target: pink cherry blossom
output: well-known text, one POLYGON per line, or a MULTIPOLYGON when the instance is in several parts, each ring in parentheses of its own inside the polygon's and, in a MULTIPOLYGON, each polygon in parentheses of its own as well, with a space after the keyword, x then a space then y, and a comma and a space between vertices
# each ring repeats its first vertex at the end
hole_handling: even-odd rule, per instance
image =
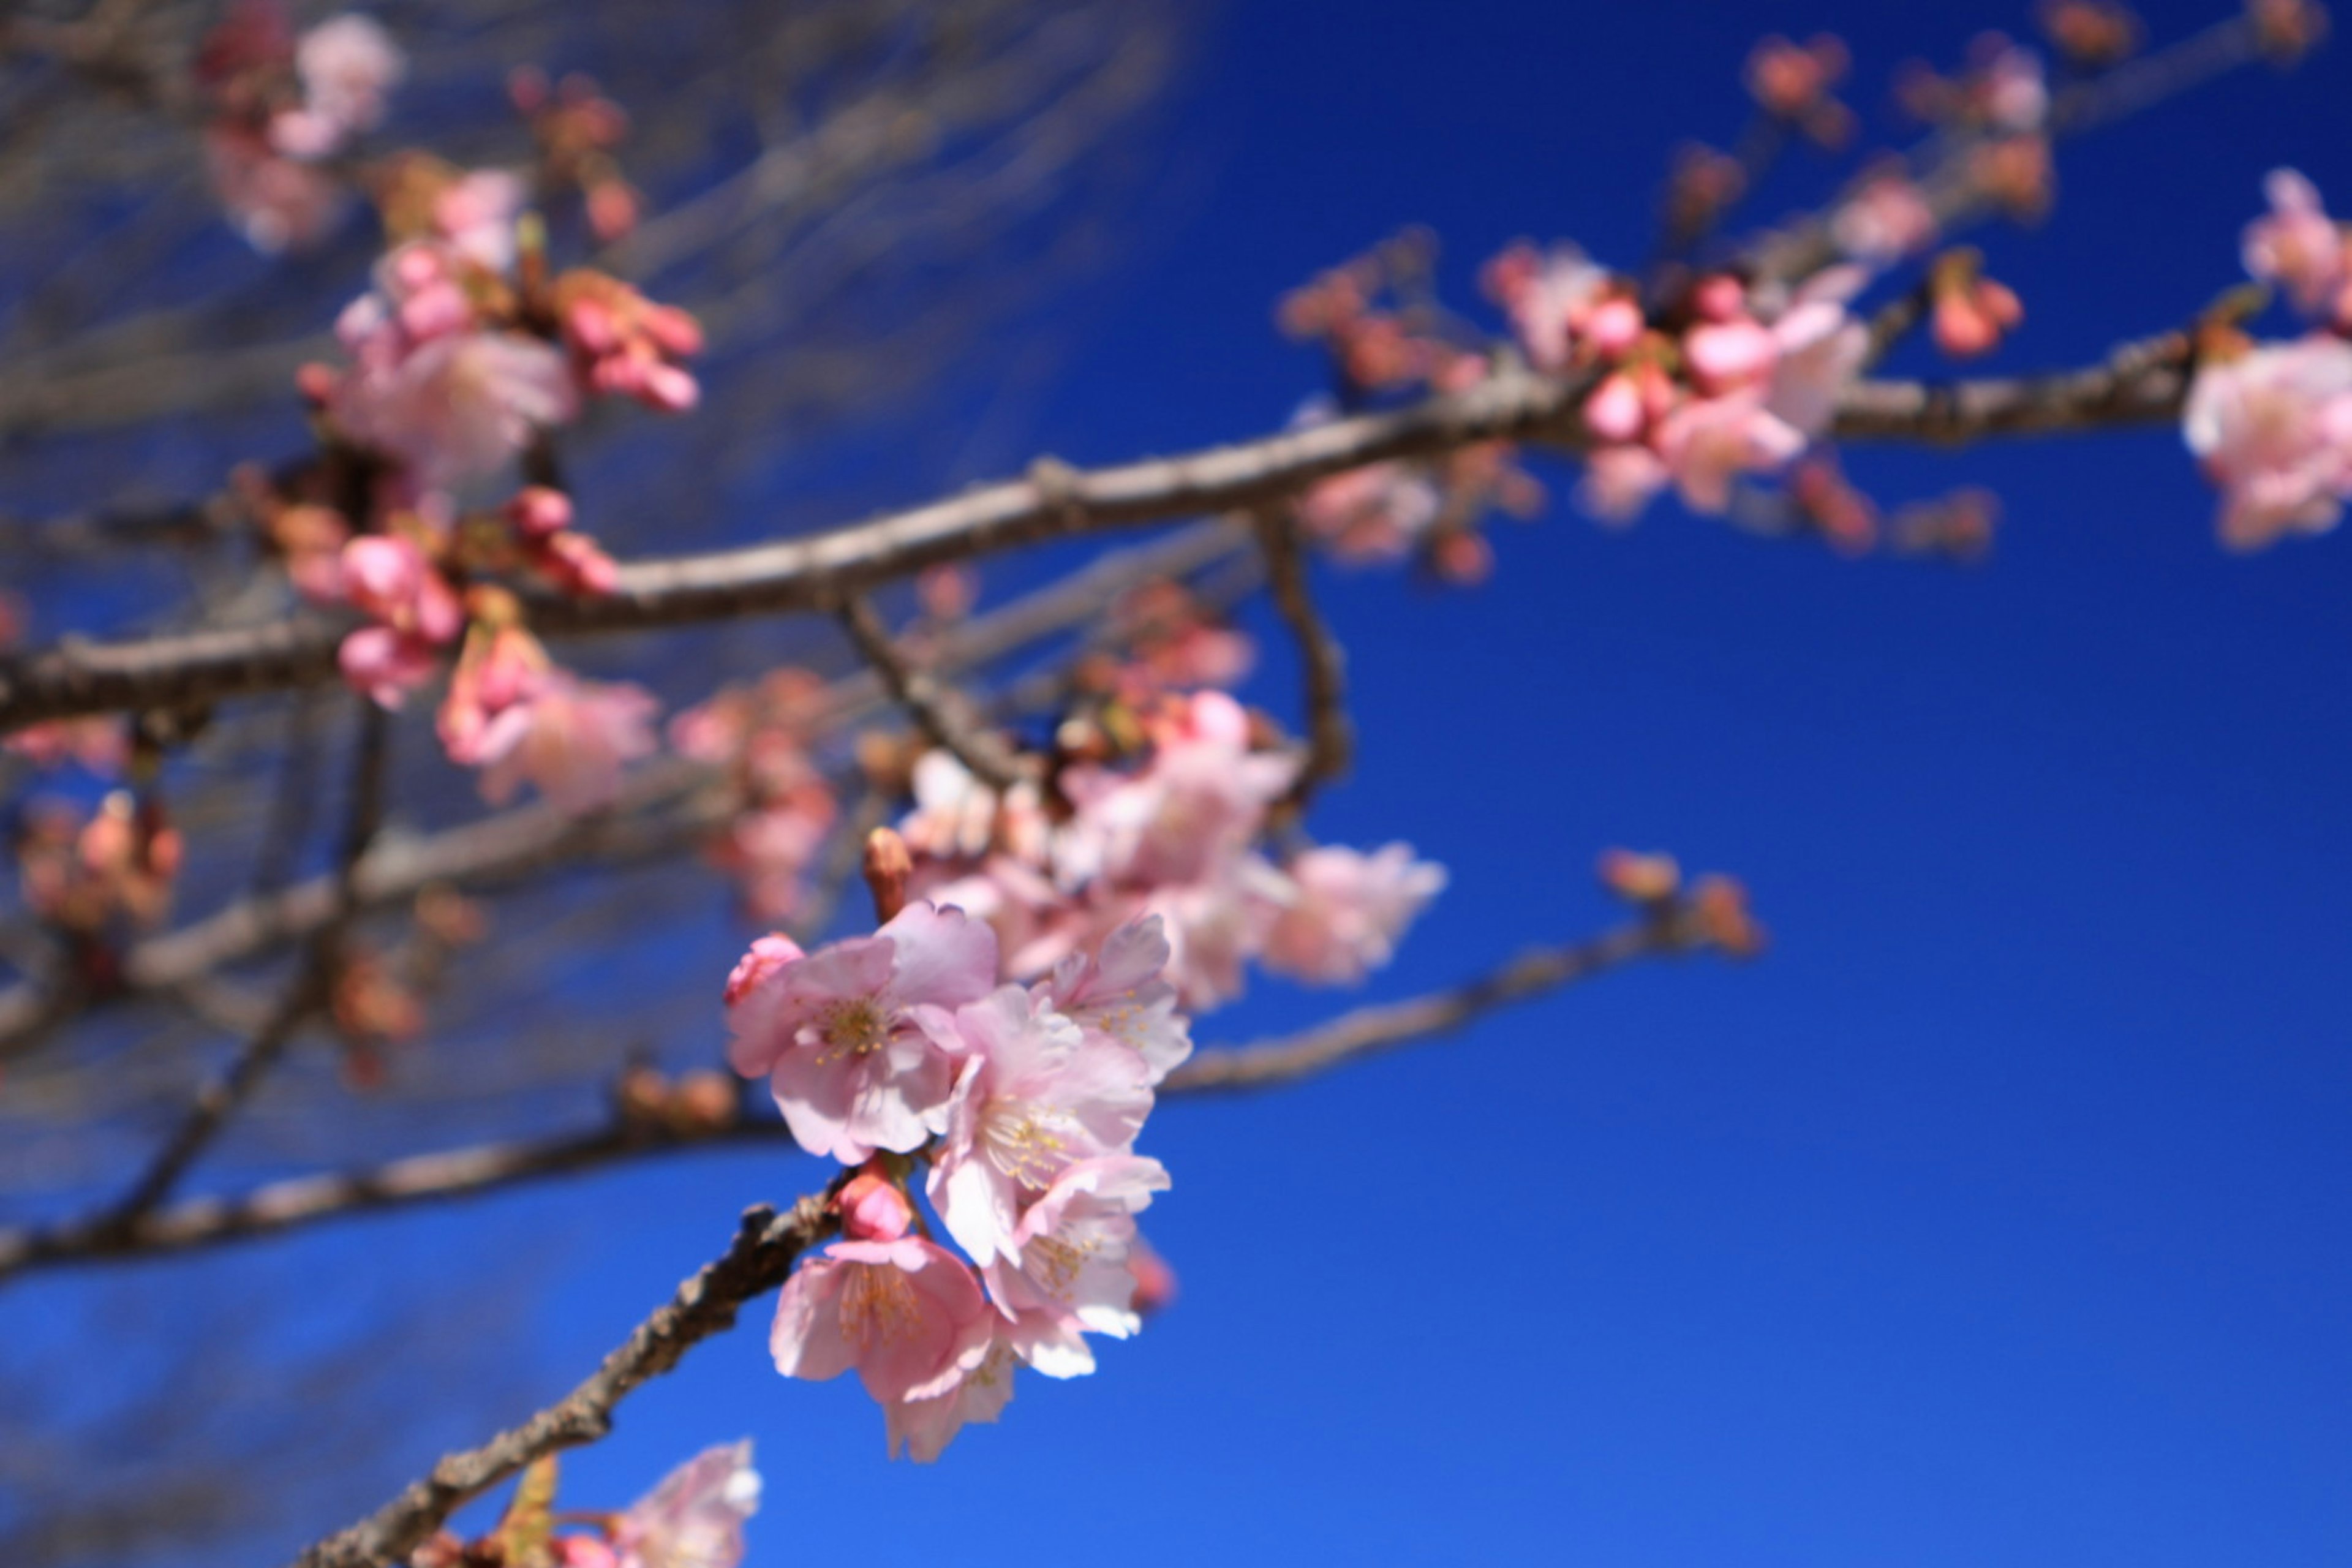
POLYGON ((992 1300, 1011 1325, 1008 1333, 1020 1358, 1047 1376, 1065 1378, 1089 1373, 1096 1368, 1085 1332, 1128 1338, 1141 1326, 1134 1307, 1135 1281, 1127 1261, 1137 1233, 1133 1215, 1170 1185, 1167 1172, 1156 1159, 1114 1154, 1072 1164, 1030 1205, 1012 1238, 1013 1246, 985 1265, 982 1273, 992 1300))
POLYGON ((637 685, 587 682, 557 669, 532 678, 520 696, 492 717, 467 754, 454 759, 483 769, 482 794, 494 804, 505 804, 527 780, 561 810, 577 814, 608 805, 617 795, 624 764, 652 753, 656 745, 653 724, 659 704, 637 685))
POLYGON ((980 1361, 949 1392, 930 1398, 904 1400, 885 1406, 887 1443, 892 1459, 903 1452, 919 1463, 935 1462, 959 1431, 967 1424, 994 1424, 1011 1397, 1017 1359, 1001 1321, 980 1361))
POLYGON ((1436 525, 1444 505, 1438 487, 1423 469, 1400 462, 1381 462, 1345 471, 1317 482, 1300 496, 1296 510, 1301 525, 1339 559, 1350 562, 1399 560, 1436 525))
POLYGON ((269 125, 272 142, 289 155, 308 160, 324 159, 340 150, 352 136, 375 129, 385 116, 389 93, 404 74, 405 58, 382 26, 367 16, 349 13, 331 18, 303 35, 296 46, 294 64, 303 89, 303 107, 277 115, 269 125))
POLYGON ((1724 321, 1702 321, 1686 333, 1683 341, 1684 356, 1697 384, 1704 391, 1717 392, 1760 382, 1769 375, 1779 353, 1779 345, 1769 329, 1744 314, 1724 321))
POLYGON ((1318 984, 1354 984, 1391 959, 1397 940, 1423 908, 1446 883, 1444 867, 1414 859, 1410 846, 1395 842, 1370 855, 1346 847, 1323 846, 1297 856, 1286 868, 1297 893, 1272 925, 1263 959, 1268 968, 1318 984))
POLYGON ((471 170, 436 194, 432 213, 434 228, 457 253, 499 273, 512 268, 517 255, 516 221, 529 196, 523 177, 506 170, 471 170))
POLYGON ((254 249, 268 255, 310 247, 324 236, 342 207, 341 188, 324 172, 287 158, 250 130, 225 122, 209 127, 204 135, 207 171, 231 220, 254 249))
POLYGON ((1167 973, 1177 990, 1180 1005, 1192 1011, 1207 1010, 1243 994, 1246 963, 1259 953, 1275 920, 1292 892, 1288 879, 1259 855, 1234 856, 1218 866, 1213 876, 1195 883, 1159 888, 1149 895, 1142 908, 1161 919, 1172 951, 1167 973))
POLYGON ((948 1126, 949 1100, 956 1081, 955 1056, 964 1048, 953 1011, 985 996, 996 981, 998 950, 993 931, 961 910, 914 901, 871 937, 854 938, 769 965, 730 992, 730 1063, 746 1077, 768 1074, 779 1106, 801 1146, 848 1163, 863 1162, 877 1149, 908 1152, 948 1126))
POLYGON ((1772 471, 1784 466, 1802 451, 1807 443, 1802 432, 1771 411, 1760 393, 1751 390, 1717 397, 1690 399, 1668 415, 1660 426, 1657 439, 1658 452, 1685 504, 1697 513, 1718 514, 1728 510, 1732 479, 1740 473, 1772 471))
POLYGON ((1172 954, 1160 919, 1148 915, 1116 927, 1093 951, 1070 953, 1055 966, 1050 978, 1034 987, 1038 998, 1075 1022, 1087 1038, 1123 1046, 1136 1052, 1145 1065, 1148 1083, 1156 1087, 1192 1049, 1187 1020, 1177 1009, 1176 988, 1163 977, 1172 954))
POLYGON ((2268 174, 2264 187, 2273 211, 2246 227, 2242 247, 2244 267, 2252 277, 2284 287, 2296 310, 2312 318, 2352 320, 2352 243, 2325 211, 2316 187, 2295 170, 2282 168, 2268 174))
POLYGON ((362 613, 401 632, 433 645, 453 641, 464 628, 464 613, 457 596, 413 538, 404 535, 362 535, 344 543, 341 559, 341 580, 347 600, 362 613))
POLYGON ((1628 443, 1602 447, 1588 454, 1577 493, 1578 504, 1588 512, 1607 522, 1624 523, 1635 518, 1671 480, 1664 462, 1647 446, 1628 443))
POLYGON ((338 665, 347 684, 385 709, 400 709, 407 693, 429 683, 438 670, 440 651, 436 643, 413 634, 405 634, 387 626, 360 627, 347 634, 338 648, 338 665))
POLYGON ((1570 364, 1578 333, 1584 328, 1588 313, 1601 300, 1610 281, 1609 274, 1573 245, 1559 244, 1539 254, 1529 245, 1517 245, 1489 264, 1485 278, 1487 292, 1503 307, 1523 352, 1535 368, 1556 373, 1570 364))
POLYGON ((351 438, 404 462, 418 486, 446 490, 495 475, 541 430, 569 421, 578 410, 577 393, 562 356, 542 342, 501 331, 467 331, 431 336, 384 363, 358 365, 340 381, 330 408, 351 438))
POLYGON ((2219 528, 2223 543, 2238 549, 2259 549, 2291 532, 2321 532, 2334 527, 2352 489, 2352 344, 2328 336, 2311 336, 2288 344, 2259 347, 2234 360, 2206 363, 2198 372, 2184 411, 2184 437, 2224 496, 2219 528))
POLYGON ((1772 416, 1807 437, 1818 437, 1828 430, 1841 398, 1860 372, 1869 351, 1869 331, 1847 310, 1847 302, 1865 286, 1869 275, 1855 266, 1825 268, 1800 288, 1771 324, 1777 354, 1766 397, 1766 407, 1772 416))
POLYGON ((1072 1163, 1128 1150, 1153 1103, 1144 1062, 1132 1048, 1099 1038, 1089 1040, 1080 1027, 1017 985, 1007 985, 956 1011, 954 1024, 969 1052, 947 1110, 947 1126, 928 1184, 929 1196, 955 1240, 982 1266, 1013 1247, 1024 1209, 1072 1163))
POLYGON ((1884 266, 1920 252, 1934 242, 1939 225, 1917 184, 1898 168, 1868 175, 1853 195, 1835 210, 1831 219, 1832 237, 1844 253, 1868 264, 1884 266))
POLYGON ((744 1523, 758 1510, 761 1490, 761 1478, 751 1462, 752 1443, 749 1439, 711 1448, 682 1465, 618 1518, 610 1536, 620 1568, 738 1568, 745 1554, 744 1523))
POLYGON ((1062 788, 1081 816, 1072 868, 1090 863, 1114 880, 1151 886, 1199 882, 1253 839, 1268 806, 1287 789, 1300 764, 1294 757, 1251 751, 1248 716, 1237 702, 1223 692, 1202 691, 1175 701, 1153 728, 1156 746, 1149 765, 1139 774, 1125 775, 1090 765, 1066 770, 1062 788))
POLYGON ((772 1332, 771 1351, 780 1373, 821 1382, 856 1369, 871 1396, 887 1406, 908 1399, 934 1398, 950 1392, 984 1360, 994 1339, 997 1315, 988 1305, 978 1279, 963 1261, 934 1243, 911 1236, 893 1241, 839 1241, 803 1264, 783 1287, 772 1332))

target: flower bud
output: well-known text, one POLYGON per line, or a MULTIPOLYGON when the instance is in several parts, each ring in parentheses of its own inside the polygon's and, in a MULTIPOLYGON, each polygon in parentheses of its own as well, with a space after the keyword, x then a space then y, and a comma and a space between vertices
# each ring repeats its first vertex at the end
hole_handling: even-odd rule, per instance
POLYGON ((871 1170, 862 1171, 842 1188, 834 1202, 841 1216, 843 1236, 851 1240, 896 1241, 908 1233, 914 1217, 912 1206, 905 1193, 894 1183, 871 1170))

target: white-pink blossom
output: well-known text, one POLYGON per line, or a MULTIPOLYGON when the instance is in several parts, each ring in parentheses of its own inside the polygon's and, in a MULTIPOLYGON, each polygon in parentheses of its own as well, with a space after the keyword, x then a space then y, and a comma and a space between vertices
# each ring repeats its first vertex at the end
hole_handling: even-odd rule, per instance
POLYGON ((418 485, 430 489, 451 489, 495 475, 541 431, 567 422, 578 410, 577 392, 563 357, 545 342, 500 331, 440 334, 415 345, 385 363, 356 367, 341 380, 330 403, 337 420, 352 439, 402 461, 418 485))
POLYGON ((2352 499, 2352 342, 2317 334, 2289 343, 2259 347, 2236 359, 2201 365, 2191 386, 2183 416, 2184 439, 2224 495, 2219 530, 2224 544, 2239 549, 2261 548, 2291 532, 2322 532, 2335 526, 2347 499, 2352 499))
POLYGON ((1063 792, 1076 808, 1079 821, 1061 839, 1068 847, 1067 871, 1097 871, 1116 881, 1149 886, 1198 882, 1248 845, 1262 824, 1266 808, 1288 788, 1299 767, 1297 758, 1251 750, 1248 716, 1239 704, 1223 692, 1202 691, 1176 702, 1154 727, 1155 752, 1139 773, 1125 774, 1089 765, 1066 770, 1063 792))
POLYGON ((708 1449, 673 1471, 653 1491, 624 1511, 612 1529, 611 1541, 620 1568, 737 1568, 745 1556, 744 1522, 757 1510, 761 1492, 761 1476, 752 1466, 752 1444, 746 1439, 708 1449))
POLYGON ((794 1139, 808 1150, 854 1164, 879 1149, 908 1152, 946 1128, 962 1042, 954 1011, 988 994, 997 977, 998 943, 989 927, 961 910, 918 901, 909 904, 874 935, 838 942, 806 956, 776 952, 729 989, 730 1061, 745 1077, 766 1075, 794 1139))
POLYGON ((2243 264, 2251 276, 2284 288, 2297 310, 2315 319, 2339 317, 2352 321, 2352 242, 2326 212, 2316 187, 2298 172, 2283 167, 2269 174, 2263 185, 2272 211, 2248 226, 2242 242, 2243 264))
POLYGON ((1120 923, 1090 951, 1072 952, 1056 964, 1049 979, 1035 986, 1037 996, 1076 1024, 1087 1037, 1120 1045, 1135 1051, 1146 1067, 1148 1082, 1154 1086, 1190 1056, 1192 1047, 1186 1018, 1178 1011, 1176 988, 1164 977, 1172 955, 1162 921, 1154 915, 1120 923))
POLYGON ((1091 1373, 1096 1364, 1083 1336, 1088 1332, 1126 1339, 1141 1325, 1134 1307, 1135 1279, 1128 1260, 1138 1232, 1133 1215, 1171 1183, 1159 1161, 1129 1154, 1094 1158, 1068 1166, 1024 1213, 1010 1245, 982 1268, 990 1297, 1007 1321, 1013 1348, 1025 1363, 1046 1375, 1062 1378, 1091 1373))
POLYGON ((1505 310, 1514 333, 1531 365, 1554 373, 1567 367, 1590 314, 1601 300, 1610 282, 1609 274, 1573 245, 1562 243, 1538 254, 1530 246, 1516 246, 1488 265, 1486 288, 1505 310))
POLYGON ((784 1375, 822 1382, 854 1369, 873 1398, 887 1406, 909 1399, 929 1399, 949 1393, 983 1361, 994 1339, 998 1315, 987 1303, 978 1279, 963 1261, 932 1242, 910 1236, 893 1240, 839 1241, 801 1265, 783 1287, 772 1332, 771 1348, 777 1370, 784 1375))
POLYGON ((1917 184, 1898 170, 1873 174, 1831 216, 1832 237, 1844 253, 1868 264, 1885 266, 1923 250, 1934 242, 1939 226, 1917 184))
POLYGON ((1868 274, 1857 267, 1828 268, 1801 286, 1770 325, 1777 352, 1765 398, 1768 412, 1809 438, 1827 432, 1843 393, 1858 375, 1869 352, 1869 329, 1851 315, 1846 305, 1866 285, 1868 274))
POLYGON ((1410 846, 1395 842, 1370 855, 1341 846, 1322 846, 1296 856, 1286 868, 1297 892, 1272 924, 1263 958, 1267 968, 1317 984, 1354 984, 1391 960, 1398 939, 1423 908, 1446 883, 1444 867, 1415 859, 1410 846))
POLYGON ((967 1424, 994 1424, 1011 1397, 1017 1359, 1001 1321, 993 1325, 993 1335, 980 1360, 947 1393, 925 1399, 909 1398, 885 1405, 886 1436, 889 1456, 896 1459, 903 1452, 918 1463, 934 1463, 955 1436, 967 1424))
POLYGON ((653 722, 659 706, 650 693, 634 684, 587 682, 561 670, 547 670, 530 679, 519 698, 494 714, 462 756, 453 748, 453 761, 482 768, 481 793, 494 804, 504 804, 527 780, 561 810, 577 814, 608 805, 617 795, 625 764, 652 753, 656 744, 653 722))
POLYGON ((1792 460, 1808 445, 1803 433, 1770 410, 1760 392, 1751 389, 1721 396, 1688 399, 1659 423, 1657 451, 1684 503, 1695 511, 1717 515, 1729 508, 1731 481, 1740 473, 1774 471, 1792 460))
POLYGON ((348 13, 331 18, 303 34, 296 47, 294 65, 303 90, 303 106, 274 116, 270 125, 270 140, 279 150, 294 157, 316 161, 336 153, 354 135, 375 129, 385 116, 389 93, 405 72, 404 56, 380 24, 362 15, 348 13))
POLYGON ((1128 1150, 1153 1103, 1147 1070, 1139 1052, 1087 1033, 1021 986, 1006 985, 957 1011, 953 1024, 967 1050, 947 1111, 947 1124, 928 1184, 929 1195, 954 1239, 982 1266, 1010 1247, 1025 1207, 1073 1163, 1128 1150))

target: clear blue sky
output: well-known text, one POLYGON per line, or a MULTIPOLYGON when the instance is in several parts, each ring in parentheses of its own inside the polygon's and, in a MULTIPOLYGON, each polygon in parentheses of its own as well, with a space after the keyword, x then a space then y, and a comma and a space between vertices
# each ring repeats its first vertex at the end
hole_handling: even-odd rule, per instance
MULTIPOLYGON (((1455 880, 1375 994, 1402 994, 1612 919, 1588 872, 1601 845, 1656 846, 1748 879, 1777 940, 1764 962, 1632 973, 1491 1021, 1469 1037, 1245 1104, 1171 1104, 1146 1138, 1176 1175, 1150 1228, 1183 1275, 1182 1303, 1086 1383, 1027 1382, 1001 1427, 969 1431, 936 1468, 885 1464, 879 1418, 853 1385, 788 1385, 765 1367, 764 1316, 629 1403, 614 1439, 571 1462, 574 1497, 622 1500, 706 1442, 755 1436, 772 1487, 751 1563, 940 1558, 993 1564, 1079 1552, 1141 1565, 1243 1562, 2317 1567, 2352 1555, 2351 1009, 2347 1011, 2352 538, 2232 559, 2210 542, 2210 499, 2170 431, 1963 454, 1863 453, 1849 467, 1886 501, 1985 482, 2008 508, 1996 558, 1969 572, 1759 543, 1663 507, 1631 533, 1600 531, 1567 510, 1497 534, 1501 569, 1482 592, 1433 595, 1392 574, 1333 578, 1327 595, 1361 694, 1362 765, 1315 823, 1331 839, 1411 838, 1455 880)), ((1835 27, 1855 44, 1867 111, 1900 58, 1951 59, 1979 26, 2024 24, 2021 7, 1921 5, 1234 0, 1182 100, 1162 237, 1084 301, 1080 350, 1021 432, 1021 444, 1082 461, 1177 448, 1269 426, 1310 389, 1318 367, 1267 325, 1277 291, 1408 221, 1435 227, 1464 303, 1476 260, 1516 235, 1573 236, 1610 260, 1638 261, 1663 156, 1677 138, 1736 131, 1735 71, 1757 34, 1835 27)), ((2352 53, 2340 44, 2292 78, 2254 70, 2074 149, 2053 224, 1986 242, 2031 317, 2006 364, 2072 363, 2182 318, 2236 276, 2237 237, 2267 168, 2291 161, 2352 208, 2352 53)), ((315 1264, 399 1276, 551 1231, 568 1239, 527 1369, 541 1392, 566 1384, 723 1238, 737 1207, 818 1180, 805 1162, 719 1157, 236 1256, 154 1280, 215 1289, 315 1264)), ((1310 1017, 1328 1002, 1270 986, 1200 1032, 1229 1039, 1310 1017)), ((2227 5, 2149 5, 2157 36, 2177 36, 2227 5)), ((454 1433, 418 1435, 401 1479, 454 1433)), ((1289 700, 1278 663, 1251 695, 1289 700)))

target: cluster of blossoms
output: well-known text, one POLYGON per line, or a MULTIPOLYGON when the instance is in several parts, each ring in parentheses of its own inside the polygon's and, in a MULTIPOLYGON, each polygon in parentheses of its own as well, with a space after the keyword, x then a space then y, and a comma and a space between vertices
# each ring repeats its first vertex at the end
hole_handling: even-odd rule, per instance
MULTIPOLYGON (((665 411, 692 406, 699 388, 679 362, 702 347, 693 319, 589 268, 548 278, 520 176, 502 171, 460 171, 419 153, 385 163, 375 184, 392 248, 375 268, 374 287, 345 310, 337 324, 346 363, 306 366, 299 377, 328 449, 317 494, 287 495, 248 475, 241 486, 306 596, 356 608, 369 622, 345 637, 340 659, 349 683, 388 707, 435 679, 455 648, 456 667, 438 727, 452 760, 482 770, 485 795, 503 801, 527 778, 565 809, 588 810, 613 798, 622 764, 653 750, 652 700, 636 687, 583 682, 557 667, 525 625, 524 602, 505 585, 520 578, 575 597, 611 594, 619 577, 614 562, 576 523, 570 496, 543 482, 496 493, 520 463, 531 469, 552 436, 597 395, 625 396, 665 411)), ((594 121, 596 100, 582 89, 543 113, 594 121)), ((587 129, 547 135, 593 141, 587 129)))
POLYGON ((2303 336, 2284 342, 2254 343, 2231 328, 2210 328, 2200 334, 2198 369, 2182 417, 2185 439, 2223 496, 2218 525, 2222 542, 2240 550, 2263 547, 2292 532, 2322 532, 2336 525, 2352 488, 2352 236, 2327 216, 2315 188, 2293 170, 2279 170, 2266 183, 2273 211, 2248 226, 2243 242, 2244 265, 2254 279, 2276 285, 2310 325, 2303 336))
MULTIPOLYGON (((1466 392, 1492 373, 1491 360, 1475 336, 1443 314, 1429 297, 1430 240, 1410 233, 1321 275, 1281 300, 1276 320, 1288 336, 1321 343, 1328 355, 1337 395, 1308 400, 1293 419, 1305 427, 1401 397, 1431 392, 1466 392)), ((1529 517, 1543 505, 1542 489, 1515 462, 1511 443, 1474 443, 1427 462, 1384 462, 1339 474, 1307 489, 1293 508, 1302 530, 1336 559, 1355 563, 1417 559, 1444 582, 1465 584, 1483 580, 1491 570, 1492 552, 1479 528, 1488 509, 1529 517)))
POLYGON ((390 93, 405 72, 403 54, 378 23, 357 14, 339 15, 298 36, 282 0, 238 0, 200 47, 194 68, 209 109, 205 135, 208 166, 223 204, 250 244, 267 253, 310 244, 323 235, 340 209, 342 184, 324 165, 383 121, 390 93))
POLYGON ((1065 725, 1085 754, 1057 771, 1055 810, 1025 781, 999 795, 944 752, 927 752, 913 770, 916 809, 900 828, 916 858, 914 888, 925 895, 968 910, 994 927, 1013 974, 1039 975, 1141 917, 1157 917, 1173 951, 1169 972, 1186 1007, 1199 1011, 1238 995, 1250 961, 1310 983, 1349 983, 1386 963, 1404 928, 1444 885, 1444 871, 1395 844, 1370 855, 1337 845, 1301 849, 1278 865, 1257 847, 1302 765, 1294 752, 1259 745, 1265 737, 1243 706, 1220 690, 1162 694, 1112 723, 1065 725))
POLYGON ((730 1061, 745 1077, 765 1077, 796 1141, 856 1169, 833 1195, 842 1237, 803 1264, 783 1289, 771 1341, 777 1369, 787 1375, 824 1381, 853 1369, 885 1412, 889 1450, 930 1461, 967 1422, 992 1422, 1009 1398, 1017 1364, 1062 1379, 1094 1370, 1087 1333, 1128 1337, 1140 1325, 1138 1213, 1169 1184, 1164 1168, 1133 1150, 1160 1082, 1192 1048, 1174 989, 1162 976, 1170 953, 1157 920, 1130 921, 1034 984, 1003 984, 994 931, 953 906, 911 901, 873 933, 806 952, 780 934, 757 941, 729 979, 730 1061), (963 1257, 932 1239, 914 1199, 918 1173, 922 1194, 963 1257))
POLYGON ((515 1568, 540 1563, 548 1568, 739 1568, 745 1555, 744 1526, 759 1508, 762 1481, 752 1462, 749 1439, 709 1448, 675 1469, 651 1492, 618 1513, 558 1515, 553 1508, 557 1470, 551 1458, 531 1467, 497 1527, 481 1540, 468 1544, 445 1530, 410 1555, 410 1568, 515 1568), (569 1522, 584 1519, 593 1522, 588 1529, 569 1522))
POLYGON ((679 754, 719 770, 738 805, 710 853, 717 865, 736 881, 746 912, 756 921, 778 924, 796 915, 805 896, 807 870, 822 851, 839 812, 835 792, 813 754, 817 729, 826 716, 826 685, 807 670, 791 667, 772 672, 753 686, 727 689, 671 721, 669 742, 679 754))

